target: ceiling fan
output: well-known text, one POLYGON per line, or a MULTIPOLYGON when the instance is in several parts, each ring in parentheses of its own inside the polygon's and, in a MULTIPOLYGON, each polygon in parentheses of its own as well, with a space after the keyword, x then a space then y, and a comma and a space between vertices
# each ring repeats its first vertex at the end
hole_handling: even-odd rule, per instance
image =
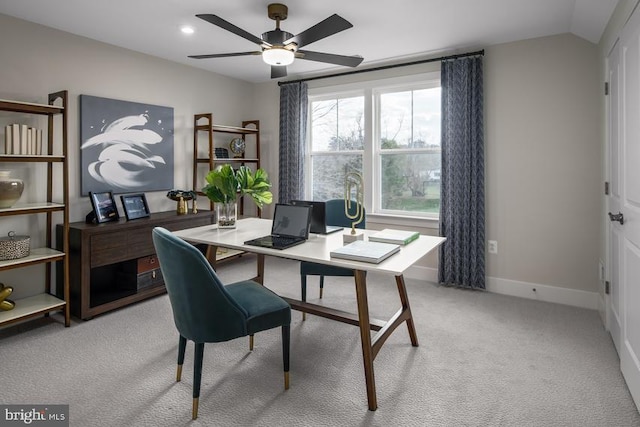
POLYGON ((280 21, 287 19, 288 9, 286 5, 277 3, 268 4, 268 17, 276 21, 276 29, 263 33, 261 37, 257 37, 217 16, 212 14, 198 14, 197 17, 246 39, 260 46, 263 50, 257 51, 200 55, 190 55, 189 58, 202 59, 254 55, 262 55, 263 60, 271 66, 271 78, 278 78, 287 76, 287 65, 291 64, 295 58, 346 66, 357 67, 363 60, 362 56, 348 56, 319 52, 304 50, 299 49, 302 47, 352 27, 351 23, 338 15, 334 14, 319 23, 296 35, 280 30, 280 21))

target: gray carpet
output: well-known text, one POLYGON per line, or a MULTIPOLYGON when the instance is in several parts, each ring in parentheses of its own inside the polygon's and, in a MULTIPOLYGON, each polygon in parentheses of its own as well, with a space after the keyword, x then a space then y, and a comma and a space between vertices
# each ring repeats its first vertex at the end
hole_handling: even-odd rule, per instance
MULTIPOLYGON (((253 353, 249 353, 247 339, 206 345, 199 419, 191 422, 191 398, 193 344, 188 344, 182 382, 175 383, 177 337, 166 295, 82 322, 74 320, 70 328, 64 328, 55 316, 0 331, 0 402, 6 404, 70 404, 71 426, 286 426, 640 426, 640 417, 621 376, 616 352, 595 311, 493 294, 454 289, 407 280, 420 346, 413 349, 404 325, 392 335, 374 361, 379 410, 368 412, 358 330, 354 327, 310 315, 303 324, 300 312, 293 312, 291 360, 291 389, 283 391, 280 329, 257 334, 253 353)), ((369 274, 368 279, 371 316, 383 319, 395 312, 399 304, 395 285, 391 277, 369 274)), ((267 258, 266 284, 282 295, 299 296, 297 262, 267 258)), ((352 278, 330 278, 325 286, 324 304, 355 311, 355 294, 352 278)), ((254 272, 254 257, 248 256, 218 268, 225 282, 246 278, 254 272)), ((317 299, 317 281, 311 279, 310 300, 317 299)))

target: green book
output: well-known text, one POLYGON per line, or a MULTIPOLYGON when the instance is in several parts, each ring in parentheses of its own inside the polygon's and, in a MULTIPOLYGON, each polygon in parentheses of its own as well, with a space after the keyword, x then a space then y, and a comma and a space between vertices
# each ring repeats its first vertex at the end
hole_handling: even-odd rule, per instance
POLYGON ((400 230, 392 229, 384 229, 368 237, 369 241, 377 242, 390 243, 402 245, 405 245, 419 238, 419 232, 415 231, 400 230))

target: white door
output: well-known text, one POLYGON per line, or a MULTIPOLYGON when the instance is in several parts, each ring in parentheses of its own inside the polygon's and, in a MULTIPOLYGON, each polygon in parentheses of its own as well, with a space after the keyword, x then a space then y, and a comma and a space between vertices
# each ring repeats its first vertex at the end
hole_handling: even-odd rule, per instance
MULTIPOLYGON (((621 118, 619 113, 621 102, 619 88, 619 44, 616 44, 608 59, 609 77, 609 134, 610 186, 609 211, 617 213, 620 209, 620 170, 618 166, 619 158, 619 139, 621 118)), ((619 249, 621 224, 611 221, 609 228, 609 240, 610 244, 609 263, 611 267, 610 288, 608 303, 607 318, 608 327, 617 351, 620 353, 620 341, 622 326, 622 319, 621 308, 623 303, 619 275, 619 249)))
POLYGON ((610 200, 611 274, 614 293, 611 298, 612 336, 618 334, 614 339, 620 356, 621 370, 637 407, 640 407, 640 207, 640 13, 636 12, 625 26, 613 55, 617 55, 617 66, 611 65, 611 69, 617 69, 616 94, 611 96, 612 117, 611 129, 618 128, 611 135, 611 172, 612 188, 610 200), (623 215, 623 221, 616 217, 619 213, 623 215))

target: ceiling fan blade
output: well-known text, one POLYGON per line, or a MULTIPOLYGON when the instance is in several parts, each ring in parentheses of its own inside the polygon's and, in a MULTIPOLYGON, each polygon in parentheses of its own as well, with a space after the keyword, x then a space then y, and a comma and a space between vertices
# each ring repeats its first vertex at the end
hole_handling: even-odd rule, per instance
POLYGON ((270 44, 266 43, 260 38, 240 28, 221 18, 216 15, 210 14, 199 14, 195 16, 197 17, 226 30, 246 39, 250 41, 259 45, 265 45, 270 46, 270 44))
POLYGON ((318 62, 322 62, 346 66, 352 67, 356 67, 362 62, 364 58, 360 56, 348 56, 303 50, 298 50, 295 56, 302 54, 298 56, 302 59, 314 61, 318 62))
POLYGON ((289 39, 284 42, 284 46, 290 43, 296 43, 298 48, 304 46, 352 27, 354 26, 345 19, 336 14, 335 14, 289 39))
POLYGON ((187 56, 190 58, 197 59, 219 58, 226 57, 244 56, 251 55, 261 55, 262 52, 258 51, 253 51, 249 52, 244 52, 230 53, 216 54, 194 55, 187 56))
POLYGON ((271 77, 272 79, 276 78, 285 77, 287 76, 287 70, 286 66, 271 66, 271 77))

